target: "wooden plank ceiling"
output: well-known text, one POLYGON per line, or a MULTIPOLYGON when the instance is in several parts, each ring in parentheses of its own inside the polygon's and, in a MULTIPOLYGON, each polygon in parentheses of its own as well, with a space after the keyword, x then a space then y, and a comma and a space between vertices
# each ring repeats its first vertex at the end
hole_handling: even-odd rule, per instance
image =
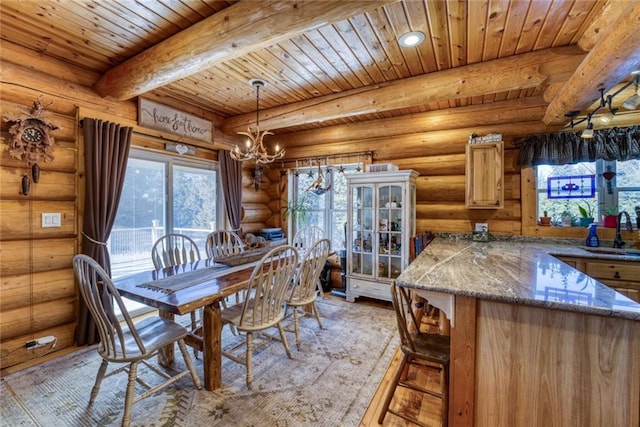
MULTIPOLYGON (((0 38, 85 69, 84 82, 104 97, 129 100, 142 95, 174 105, 186 103, 219 115, 227 132, 236 132, 255 122, 256 96, 247 80, 258 77, 268 83, 261 91, 260 120, 264 128, 283 133, 456 108, 527 98, 545 101, 544 123, 560 126, 566 124, 565 112, 573 110, 589 111, 599 100, 599 86, 610 92, 629 80, 631 71, 640 67, 640 1, 438 0, 291 1, 141 0, 3 0, 0 4, 0 38), (409 30, 423 31, 426 42, 415 48, 401 48, 396 39, 409 30)), ((619 123, 637 122, 637 116, 631 118, 621 111, 619 123)), ((632 87, 616 98, 622 102, 632 87)))

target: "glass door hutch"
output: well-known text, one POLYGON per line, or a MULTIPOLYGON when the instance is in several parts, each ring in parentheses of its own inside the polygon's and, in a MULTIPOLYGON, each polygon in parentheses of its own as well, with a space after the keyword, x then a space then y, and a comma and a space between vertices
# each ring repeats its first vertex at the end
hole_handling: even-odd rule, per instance
POLYGON ((384 300, 391 300, 390 285, 409 263, 409 246, 416 230, 415 223, 415 200, 417 171, 410 170, 388 172, 380 172, 346 175, 348 187, 347 249, 346 300, 354 303, 356 297, 363 296, 384 300))

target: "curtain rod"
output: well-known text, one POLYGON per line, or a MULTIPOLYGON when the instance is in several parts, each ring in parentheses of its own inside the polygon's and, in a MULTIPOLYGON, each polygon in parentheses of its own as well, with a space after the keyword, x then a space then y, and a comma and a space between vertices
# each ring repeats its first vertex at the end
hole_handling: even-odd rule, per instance
POLYGON ((308 163, 311 162, 313 167, 317 167, 317 161, 326 164, 330 160, 334 160, 333 164, 337 164, 336 160, 344 160, 348 162, 349 160, 358 157, 362 157, 364 161, 368 158, 373 159, 373 152, 369 151, 365 152, 359 152, 347 153, 338 155, 316 156, 303 157, 299 158, 287 159, 281 162, 281 166, 284 167, 290 165, 300 167, 309 167, 308 163))

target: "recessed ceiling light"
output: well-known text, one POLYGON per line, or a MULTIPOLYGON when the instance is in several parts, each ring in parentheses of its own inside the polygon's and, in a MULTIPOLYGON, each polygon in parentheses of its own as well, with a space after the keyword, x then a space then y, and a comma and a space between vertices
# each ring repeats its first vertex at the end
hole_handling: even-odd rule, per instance
POLYGON ((399 39, 399 44, 404 47, 414 47, 422 43, 425 39, 424 33, 417 31, 409 32, 402 35, 399 39))

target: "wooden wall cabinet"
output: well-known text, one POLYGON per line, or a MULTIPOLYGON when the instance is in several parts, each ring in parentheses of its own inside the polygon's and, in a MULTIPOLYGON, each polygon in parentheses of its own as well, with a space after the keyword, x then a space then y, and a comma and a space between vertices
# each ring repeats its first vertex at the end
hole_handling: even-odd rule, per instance
POLYGON ((346 277, 347 283, 346 300, 353 303, 356 297, 363 296, 384 300, 391 300, 390 284, 409 265, 409 246, 416 230, 415 221, 416 178, 419 174, 411 169, 402 171, 355 174, 346 174, 348 187, 347 244, 347 268, 346 277))
POLYGON ((467 144, 466 149, 465 199, 467 209, 498 209, 504 207, 504 193, 503 189, 504 175, 504 165, 503 142, 497 142, 493 143, 489 143, 467 144))

